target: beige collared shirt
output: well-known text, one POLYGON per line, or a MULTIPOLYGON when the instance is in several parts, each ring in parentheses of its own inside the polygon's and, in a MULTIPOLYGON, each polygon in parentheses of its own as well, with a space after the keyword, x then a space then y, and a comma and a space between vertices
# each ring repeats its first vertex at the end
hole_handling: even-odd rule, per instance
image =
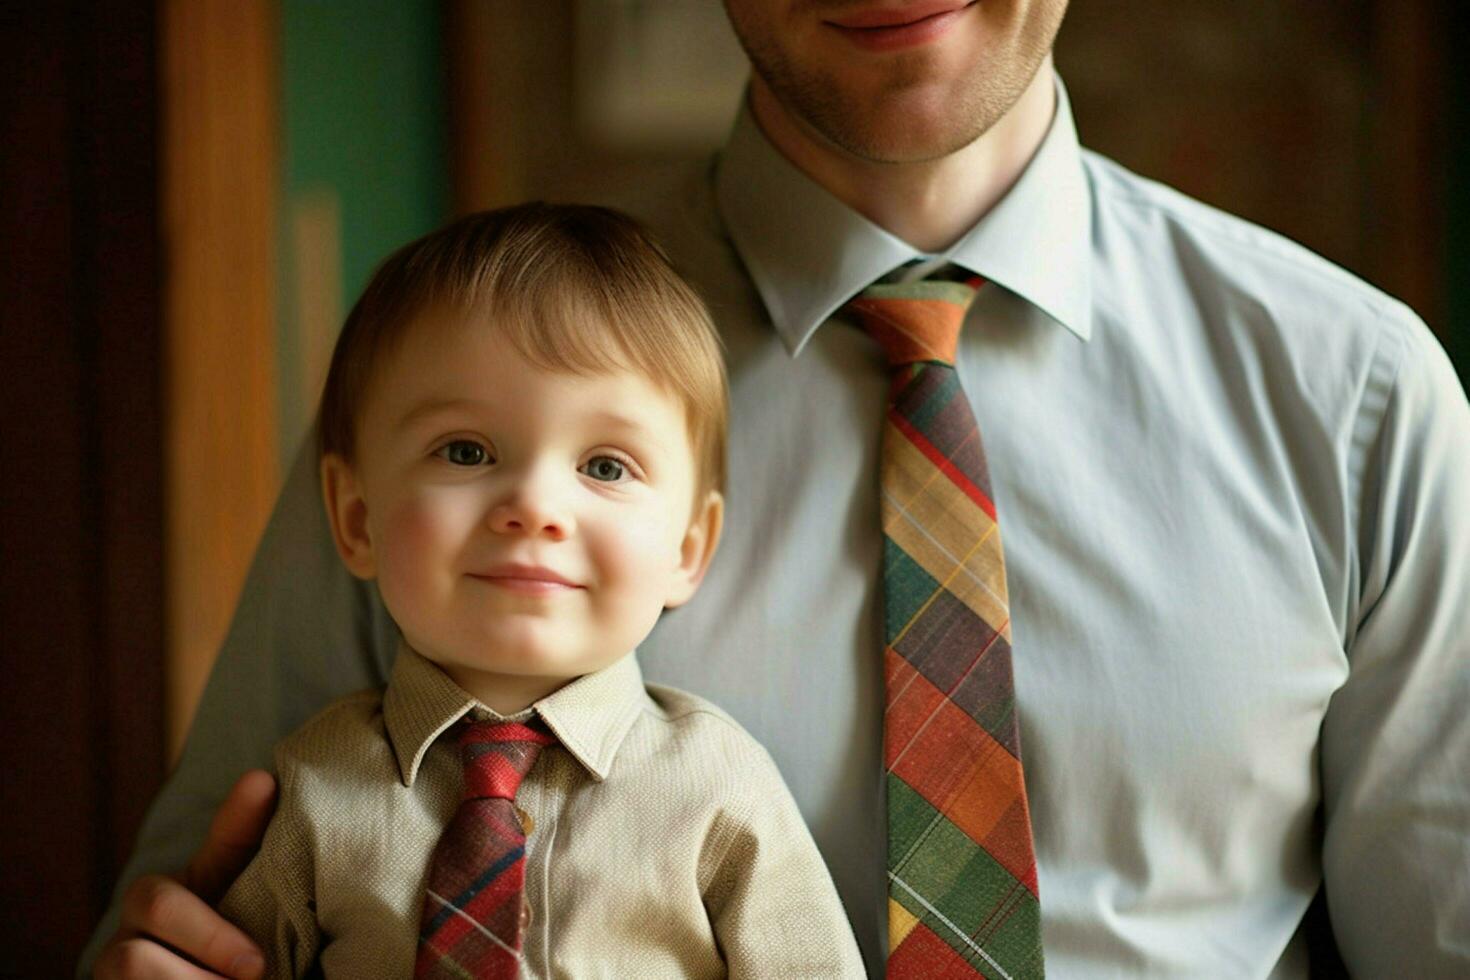
MULTIPOLYGON (((522 977, 862 977, 863 967, 846 917, 821 858, 774 763, 764 749, 722 710, 686 692, 645 684, 632 653, 611 666, 578 679, 516 717, 538 713, 560 741, 542 752, 516 795, 528 818, 526 893, 530 922, 525 941, 522 977)), ((366 692, 338 700, 278 745, 276 757, 281 799, 260 852, 224 898, 222 911, 263 945, 275 976, 302 976, 318 959, 328 977, 410 977, 430 855, 459 801, 462 777, 456 744, 443 734, 461 717, 500 718, 453 683, 439 668, 404 646, 398 654, 387 690, 366 692)))

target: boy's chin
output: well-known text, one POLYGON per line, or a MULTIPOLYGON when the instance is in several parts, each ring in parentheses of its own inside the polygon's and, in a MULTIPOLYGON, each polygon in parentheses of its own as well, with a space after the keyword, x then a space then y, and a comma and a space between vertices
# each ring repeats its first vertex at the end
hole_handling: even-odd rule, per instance
POLYGON ((545 636, 501 637, 476 649, 461 649, 448 658, 461 668, 483 674, 519 678, 569 679, 594 671, 610 661, 596 652, 572 649, 545 636))

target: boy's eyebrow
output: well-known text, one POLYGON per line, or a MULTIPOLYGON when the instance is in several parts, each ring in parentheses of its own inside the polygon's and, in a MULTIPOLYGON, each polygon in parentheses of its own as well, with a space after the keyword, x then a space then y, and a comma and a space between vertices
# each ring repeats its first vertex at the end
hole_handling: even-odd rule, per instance
POLYGON ((419 403, 401 416, 394 428, 400 431, 408 428, 427 417, 456 409, 469 410, 481 407, 481 403, 468 398, 450 398, 446 399, 433 399, 419 403))
POLYGON ((620 414, 610 409, 604 409, 591 414, 591 418, 595 421, 633 430, 643 430, 647 427, 635 418, 620 414))
MULTIPOLYGON (((473 411, 485 408, 483 402, 467 398, 429 399, 416 405, 401 416, 394 427, 394 431, 403 431, 422 421, 438 414, 455 410, 473 411)), ((636 418, 607 408, 590 414, 593 421, 642 435, 649 435, 649 427, 636 418)))

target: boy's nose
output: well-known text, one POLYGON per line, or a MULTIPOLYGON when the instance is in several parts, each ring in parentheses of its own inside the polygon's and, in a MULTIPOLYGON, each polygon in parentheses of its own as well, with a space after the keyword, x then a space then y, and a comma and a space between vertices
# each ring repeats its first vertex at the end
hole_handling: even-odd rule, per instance
POLYGON ((493 508, 489 516, 490 527, 495 533, 545 536, 555 541, 563 540, 571 534, 574 528, 574 522, 568 510, 558 504, 552 495, 527 486, 518 489, 511 497, 493 508))

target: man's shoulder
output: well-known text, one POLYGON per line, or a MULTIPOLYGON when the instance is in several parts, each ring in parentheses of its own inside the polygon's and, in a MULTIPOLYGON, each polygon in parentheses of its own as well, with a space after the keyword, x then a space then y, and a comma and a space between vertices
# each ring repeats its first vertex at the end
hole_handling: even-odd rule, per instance
POLYGON ((1341 266, 1281 234, 1196 199, 1166 185, 1133 172, 1098 152, 1082 151, 1099 227, 1095 228, 1100 260, 1106 263, 1143 262, 1142 272, 1164 266, 1175 272, 1184 291, 1215 311, 1243 313, 1288 329, 1324 324, 1337 334, 1357 332, 1372 338, 1385 329, 1401 341, 1426 330, 1411 308, 1341 266))
POLYGON ((711 173, 713 157, 682 161, 642 174, 637 181, 606 188, 584 202, 621 210, 648 226, 661 242, 668 243, 694 236, 707 236, 715 229, 710 220, 715 217, 711 173))
POLYGON ((675 267, 696 286, 706 302, 716 309, 741 301, 748 286, 717 207, 712 176, 716 157, 710 156, 681 162, 650 174, 633 185, 612 189, 588 202, 622 210, 643 223, 668 253, 675 267))

